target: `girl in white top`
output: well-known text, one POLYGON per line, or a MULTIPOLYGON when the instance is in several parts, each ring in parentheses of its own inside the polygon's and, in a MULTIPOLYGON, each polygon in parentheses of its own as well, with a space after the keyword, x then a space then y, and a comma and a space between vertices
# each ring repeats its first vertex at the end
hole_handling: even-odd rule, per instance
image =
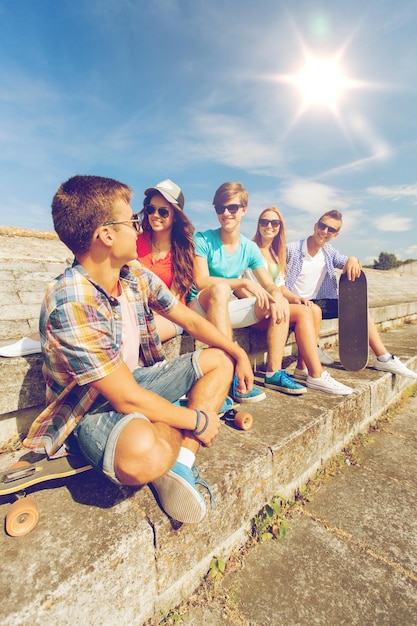
POLYGON ((257 229, 253 239, 257 244, 265 260, 265 265, 271 277, 289 303, 290 315, 290 327, 293 327, 298 349, 298 355, 294 378, 305 383, 309 387, 337 395, 347 395, 353 392, 351 388, 341 384, 330 376, 322 367, 317 346, 317 340, 320 329, 322 316, 320 308, 309 300, 295 296, 285 285, 286 253, 286 246, 285 227, 283 217, 278 207, 272 206, 262 211, 258 219, 257 229))

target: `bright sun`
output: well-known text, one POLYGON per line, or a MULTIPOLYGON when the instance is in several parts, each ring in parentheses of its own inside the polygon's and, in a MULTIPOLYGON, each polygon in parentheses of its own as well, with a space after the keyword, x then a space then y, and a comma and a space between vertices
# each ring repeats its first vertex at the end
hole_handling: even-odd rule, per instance
POLYGON ((338 65, 337 60, 322 60, 311 58, 301 72, 293 76, 293 82, 300 88, 303 98, 303 103, 302 108, 305 109, 314 105, 325 105, 334 111, 336 108, 338 98, 345 89, 349 88, 350 82, 344 76, 338 65))
POLYGON ((278 82, 285 83, 297 87, 301 94, 302 100, 297 114, 293 123, 310 108, 315 107, 324 107, 331 110, 334 115, 339 118, 338 106, 345 91, 365 86, 363 82, 347 78, 340 66, 340 52, 331 58, 322 58, 316 57, 306 50, 304 50, 305 56, 305 65, 298 73, 283 75, 275 75, 274 80, 278 82))

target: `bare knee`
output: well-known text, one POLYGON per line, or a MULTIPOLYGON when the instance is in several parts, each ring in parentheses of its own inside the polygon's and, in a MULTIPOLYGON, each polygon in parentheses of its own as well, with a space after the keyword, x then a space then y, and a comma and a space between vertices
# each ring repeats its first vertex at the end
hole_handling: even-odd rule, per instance
POLYGON ((223 350, 216 348, 207 348, 200 353, 199 360, 199 364, 204 375, 210 372, 217 372, 219 376, 231 380, 234 372, 234 364, 232 360, 223 350))
POLYGON ((228 284, 224 282, 220 282, 212 285, 207 289, 208 294, 207 294, 211 305, 227 304, 230 298, 231 290, 228 284))
POLYGON ((175 430, 164 424, 154 424, 142 419, 134 419, 128 423, 121 433, 116 444, 114 463, 114 470, 117 477, 123 484, 135 486, 147 484, 166 473, 174 464, 177 457, 182 438, 180 431, 175 430))

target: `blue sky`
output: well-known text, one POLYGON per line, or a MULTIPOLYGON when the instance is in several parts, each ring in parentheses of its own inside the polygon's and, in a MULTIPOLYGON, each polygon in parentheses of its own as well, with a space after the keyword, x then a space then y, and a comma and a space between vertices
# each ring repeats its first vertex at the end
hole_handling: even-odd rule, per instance
POLYGON ((337 0, 109 0, 0 0, 0 135, 1 139, 0 224, 51 230, 50 201, 60 183, 76 173, 116 177, 134 188, 133 210, 141 209, 144 189, 167 177, 177 182, 184 191, 187 212, 198 231, 218 225, 211 203, 215 190, 223 181, 238 180, 249 190, 249 210, 242 229, 250 237, 253 233, 258 213, 269 205, 279 205, 285 216, 289 241, 311 234, 313 224, 323 211, 336 208, 344 213, 344 225, 336 247, 370 264, 383 251, 396 254, 399 259, 417 258, 416 218, 417 186, 417 3, 413 0, 352 0, 348 2, 337 0), (303 70, 316 63, 313 91, 303 70))

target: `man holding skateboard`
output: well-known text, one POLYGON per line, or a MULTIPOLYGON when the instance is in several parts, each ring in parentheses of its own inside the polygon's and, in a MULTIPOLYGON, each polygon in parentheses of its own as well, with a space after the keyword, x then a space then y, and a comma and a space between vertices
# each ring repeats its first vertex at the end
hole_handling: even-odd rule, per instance
MULTIPOLYGON (((332 210, 323 214, 314 226, 313 234, 306 239, 291 243, 287 245, 287 269, 286 284, 287 288, 300 297, 307 298, 321 307, 324 319, 338 318, 338 287, 335 269, 341 269, 342 273, 346 273, 348 280, 354 281, 361 275, 361 262, 355 257, 348 257, 335 249, 330 243, 338 236, 342 225, 342 214, 337 210, 332 210)), ((369 344, 376 357, 374 367, 379 370, 413 378, 417 378, 417 374, 405 366, 399 359, 388 352, 380 337, 373 320, 368 311, 368 322, 369 344)))
POLYGON ((75 263, 48 285, 40 316, 40 333, 44 360, 43 371, 47 387, 47 407, 32 425, 24 445, 40 453, 59 454, 64 443, 77 443, 88 462, 118 484, 139 486, 151 483, 165 512, 177 521, 192 523, 202 521, 206 511, 205 502, 196 485, 205 484, 199 477, 193 462, 200 445, 211 446, 219 431, 220 421, 217 413, 226 397, 235 371, 242 391, 250 392, 253 382, 253 373, 246 353, 212 325, 178 301, 160 280, 136 261, 136 241, 141 222, 130 206, 132 193, 129 187, 112 179, 93 176, 74 176, 60 186, 52 201, 52 216, 57 234, 75 255, 75 263), (210 347, 167 362, 156 330, 154 312, 164 316, 210 347), (189 400, 186 407, 171 404, 186 394, 189 400))

